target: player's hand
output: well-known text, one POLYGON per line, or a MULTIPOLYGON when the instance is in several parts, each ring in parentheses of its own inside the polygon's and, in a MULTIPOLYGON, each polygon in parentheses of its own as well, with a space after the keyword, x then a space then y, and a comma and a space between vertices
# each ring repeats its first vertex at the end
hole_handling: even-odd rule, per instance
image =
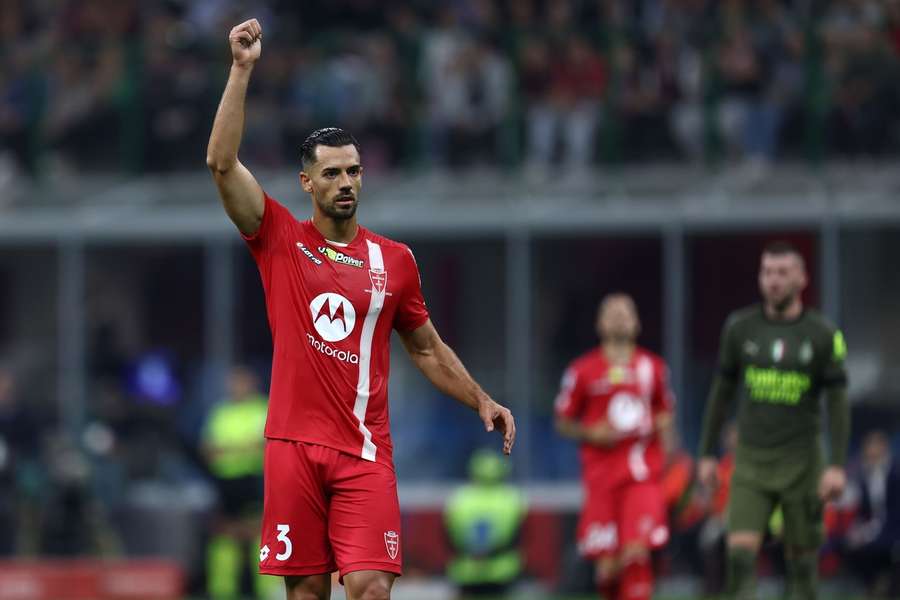
POLYGON ((262 29, 257 19, 251 19, 232 28, 229 34, 229 41, 234 64, 240 66, 251 66, 259 59, 261 51, 261 45, 262 29))
POLYGON ((484 424, 486 431, 490 432, 496 429, 502 433, 504 438, 503 449, 504 454, 510 455, 515 439, 516 429, 514 419, 510 410, 489 398, 486 398, 479 402, 478 413, 484 424))
POLYGON ((836 500, 843 494, 846 484, 846 473, 842 466, 829 466, 823 473, 820 480, 818 492, 820 497, 823 501, 836 500))
POLYGON ((716 459, 712 457, 704 457, 699 460, 698 465, 697 477, 701 485, 705 488, 709 490, 715 489, 718 484, 718 464, 716 459))
POLYGON ((584 438, 586 442, 593 445, 606 447, 611 446, 618 442, 622 437, 621 433, 604 421, 586 427, 584 434, 584 438))

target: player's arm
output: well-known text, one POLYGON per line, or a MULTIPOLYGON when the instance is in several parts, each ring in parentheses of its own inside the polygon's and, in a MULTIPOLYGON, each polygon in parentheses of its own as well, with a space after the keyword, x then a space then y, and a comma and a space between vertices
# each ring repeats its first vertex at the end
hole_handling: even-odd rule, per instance
POLYGON ((215 117, 207 152, 207 164, 212 174, 225 210, 229 217, 243 234, 252 235, 257 231, 262 221, 265 203, 262 188, 250 172, 237 158, 243 130, 246 93, 253 67, 261 52, 261 27, 256 19, 251 19, 233 28, 228 34, 233 60, 227 83, 215 117))
POLYGON ((675 442, 674 435, 674 413, 675 397, 670 384, 669 367, 660 359, 655 370, 656 375, 651 407, 653 418, 653 433, 658 435, 662 441, 664 450, 667 454, 673 450, 675 442))
POLYGON ((836 329, 832 335, 831 352, 823 374, 823 381, 829 426, 829 444, 830 450, 829 465, 824 472, 820 483, 819 494, 824 499, 835 499, 841 495, 846 485, 846 475, 844 467, 847 457, 850 429, 850 410, 847 392, 847 378, 844 362, 846 355, 846 345, 842 333, 836 329))
POLYGON ((734 324, 729 320, 723 329, 720 343, 718 372, 715 377, 706 404, 699 449, 698 477, 701 483, 711 487, 715 483, 717 463, 715 451, 728 410, 736 391, 739 378, 739 354, 735 346, 734 324))
POLYGON ((402 341, 413 362, 437 389, 476 411, 484 423, 486 430, 493 431, 496 427, 504 436, 504 454, 510 454, 515 438, 515 426, 514 419, 510 411, 493 400, 470 375, 460 360, 449 346, 445 344, 429 319, 421 326, 411 331, 399 332, 402 341))
POLYGON ((603 447, 613 445, 621 438, 621 434, 616 431, 606 420, 584 425, 579 418, 583 409, 586 398, 582 380, 579 376, 576 368, 573 366, 564 371, 559 392, 554 403, 555 415, 555 426, 558 433, 562 436, 579 443, 585 443, 603 447))
POLYGON ((555 419, 555 426, 558 433, 562 436, 580 443, 586 443, 597 446, 606 447, 614 445, 623 437, 621 433, 612 427, 608 422, 602 421, 588 425, 585 425, 574 419, 558 414, 555 419))

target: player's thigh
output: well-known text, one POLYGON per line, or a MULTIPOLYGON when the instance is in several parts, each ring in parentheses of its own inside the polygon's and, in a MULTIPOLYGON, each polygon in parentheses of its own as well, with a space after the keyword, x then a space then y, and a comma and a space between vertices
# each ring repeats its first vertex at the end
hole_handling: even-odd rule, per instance
POLYGON ((770 517, 777 501, 777 497, 769 491, 745 481, 733 480, 730 489, 727 511, 727 528, 730 538, 733 534, 754 533, 762 537, 767 529, 770 517))
POLYGON ((283 440, 267 440, 265 455, 264 496, 260 551, 260 572, 264 574, 302 576, 330 573, 335 568, 327 530, 328 515, 326 499, 318 473, 317 457, 310 454, 310 446, 283 440))
POLYGON ((339 464, 331 481, 329 508, 329 537, 341 578, 352 572, 365 570, 380 571, 397 575, 401 575, 401 537, 400 514, 395 473, 390 467, 348 455, 341 455, 338 459, 339 464))
POLYGON ((618 498, 619 512, 618 524, 620 548, 638 548, 655 549, 663 547, 668 542, 669 534, 664 498, 659 485, 652 480, 628 485, 623 488, 618 498))
POLYGON ((801 487, 784 496, 781 501, 784 523, 784 542, 787 547, 805 550, 818 548, 824 542, 824 505, 818 494, 816 482, 811 476, 809 481, 801 487))
POLYGON ((595 560, 608 556, 612 556, 617 551, 619 544, 619 534, 617 524, 616 494, 614 490, 601 485, 589 484, 585 488, 585 498, 577 529, 577 542, 579 554, 588 559, 595 560))

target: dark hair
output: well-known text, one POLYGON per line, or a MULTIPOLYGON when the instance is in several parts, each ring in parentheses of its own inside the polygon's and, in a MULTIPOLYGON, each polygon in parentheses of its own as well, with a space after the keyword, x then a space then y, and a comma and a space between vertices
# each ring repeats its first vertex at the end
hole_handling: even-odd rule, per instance
POLYGON ((339 147, 349 145, 353 145, 359 153, 360 147, 356 139, 349 133, 339 128, 333 127, 328 127, 313 131, 304 141, 301 145, 300 150, 300 157, 303 169, 315 163, 317 159, 316 154, 316 146, 321 145, 332 147, 339 147))
POLYGON ((805 269, 805 261, 804 257, 797 247, 785 240, 778 240, 767 243, 763 250, 763 254, 766 254, 774 256, 786 256, 793 255, 798 260, 800 265, 805 269))
POLYGON ((794 254, 801 258, 802 256, 798 249, 792 244, 784 240, 778 240, 767 243, 763 250, 763 254, 778 255, 794 254))

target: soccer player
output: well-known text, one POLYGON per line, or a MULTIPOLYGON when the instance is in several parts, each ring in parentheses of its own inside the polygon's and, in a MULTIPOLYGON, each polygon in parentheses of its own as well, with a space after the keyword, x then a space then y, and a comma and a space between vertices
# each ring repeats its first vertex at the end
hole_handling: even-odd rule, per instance
POLYGON ((741 600, 755 597, 755 566, 757 554, 773 511, 780 506, 784 520, 784 539, 787 568, 787 597, 792 600, 816 598, 817 550, 822 541, 823 502, 840 496, 847 482, 844 469, 848 442, 849 420, 844 363, 846 348, 842 333, 817 312, 804 306, 800 295, 808 283, 803 258, 795 248, 784 242, 774 242, 763 250, 758 278, 763 303, 735 312, 727 319, 721 336, 718 373, 708 397, 699 452, 698 477, 703 485, 716 485, 715 444, 732 399, 738 394, 741 399, 737 413, 738 437, 728 508, 728 594, 741 600), (819 399, 823 391, 827 400, 830 446, 828 466, 823 469, 819 399))
POLYGON ((516 430, 511 412, 487 396, 432 326, 422 297, 417 266, 408 247, 358 226, 356 215, 363 174, 357 141, 342 129, 330 128, 314 131, 301 146, 300 186, 312 199, 313 219, 300 221, 264 191, 237 156, 243 128, 245 97, 253 66, 260 57, 262 28, 255 18, 234 27, 229 34, 233 63, 212 129, 207 160, 226 212, 242 235, 260 270, 274 346, 272 379, 265 435, 264 500, 260 562, 261 573, 285 576, 288 600, 330 599, 330 573, 338 569, 349 600, 388 600, 395 576, 401 573, 400 519, 388 419, 387 388, 391 329, 396 329, 413 362, 438 389, 477 411, 486 429, 503 433, 503 451, 510 454, 516 430))
POLYGON ((659 481, 664 461, 663 438, 671 426, 673 399, 668 382, 668 369, 661 358, 636 345, 640 324, 636 306, 630 296, 618 293, 605 297, 599 306, 595 325, 602 344, 572 362, 564 374, 559 395, 556 400, 557 429, 562 435, 580 443, 583 485, 586 497, 577 532, 579 553, 595 563, 595 575, 599 593, 608 600, 649 600, 654 590, 650 551, 665 545, 669 537, 664 496, 659 481))

